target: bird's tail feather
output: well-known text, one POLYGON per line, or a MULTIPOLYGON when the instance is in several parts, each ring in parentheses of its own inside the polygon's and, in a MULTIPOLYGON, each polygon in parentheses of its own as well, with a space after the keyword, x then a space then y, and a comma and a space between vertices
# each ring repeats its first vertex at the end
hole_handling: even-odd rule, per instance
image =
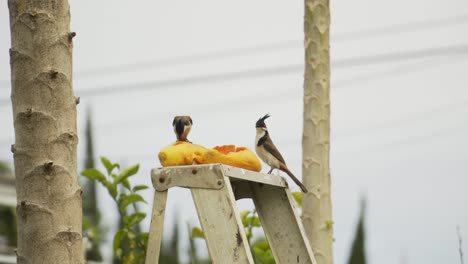
POLYGON ((302 184, 302 182, 293 175, 286 166, 281 166, 280 169, 281 170, 288 174, 288 175, 301 189, 303 193, 307 193, 308 191, 306 187, 302 184))

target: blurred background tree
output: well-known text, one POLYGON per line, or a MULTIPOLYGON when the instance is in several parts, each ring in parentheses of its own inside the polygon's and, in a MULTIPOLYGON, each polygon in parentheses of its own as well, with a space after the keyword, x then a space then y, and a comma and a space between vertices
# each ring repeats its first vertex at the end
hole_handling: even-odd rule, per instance
POLYGON ((357 226, 354 240, 352 245, 350 254, 348 262, 348 264, 366 264, 365 243, 365 231, 364 222, 366 202, 365 199, 362 199, 361 204, 360 214, 357 226))
MULTIPOLYGON (((103 241, 104 230, 101 224, 101 216, 98 207, 97 186, 96 181, 87 179, 86 177, 81 177, 80 181, 83 189, 83 229, 86 233, 88 238, 88 244, 86 250, 86 259, 93 261, 102 261, 103 259, 100 249, 100 245, 103 241)), ((89 106, 86 113, 85 142, 85 160, 84 169, 95 167, 94 142, 93 135, 92 116, 92 112, 89 106)))
MULTIPOLYGON (((14 206, 10 206, 8 201, 0 201, 0 254, 13 254, 17 244, 17 228, 16 211, 14 206)), ((14 178, 14 174, 11 168, 7 162, 0 161, 0 184, 2 187, 2 195, 6 195, 9 193, 14 196, 15 191, 14 178), (7 189, 12 191, 10 192, 5 190, 7 189)))

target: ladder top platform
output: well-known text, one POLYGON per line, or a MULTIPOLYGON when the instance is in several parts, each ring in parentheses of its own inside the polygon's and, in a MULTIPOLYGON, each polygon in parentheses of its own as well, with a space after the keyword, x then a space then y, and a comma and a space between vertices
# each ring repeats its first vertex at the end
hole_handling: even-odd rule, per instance
POLYGON ((146 264, 158 263, 160 254, 164 218, 168 193, 168 189, 172 187, 182 187, 190 189, 201 225, 204 232, 209 254, 213 263, 248 264, 254 264, 252 253, 237 206, 236 200, 247 198, 252 199, 276 263, 281 264, 293 263, 302 264, 317 264, 300 219, 296 211, 294 199, 288 187, 286 180, 279 176, 261 173, 220 164, 207 164, 158 168, 152 169, 151 174, 153 185, 156 190, 153 205, 152 219, 150 227, 146 264))
POLYGON ((288 187, 287 181, 282 177, 270 174, 256 172, 240 168, 229 166, 222 164, 205 164, 203 165, 199 165, 177 166, 157 168, 152 169, 151 173, 151 177, 154 188, 158 191, 164 191, 172 187, 204 188, 209 189, 221 189, 224 185, 225 177, 228 177, 232 182, 241 181, 247 181, 261 183, 267 185, 285 188, 288 187))

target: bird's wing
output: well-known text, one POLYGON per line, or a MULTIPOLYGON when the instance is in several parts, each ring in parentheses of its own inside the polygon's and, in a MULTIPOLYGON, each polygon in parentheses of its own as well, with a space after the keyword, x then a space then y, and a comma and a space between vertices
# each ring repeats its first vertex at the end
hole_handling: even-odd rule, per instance
POLYGON ((267 138, 263 144, 264 148, 276 158, 284 164, 285 164, 285 161, 281 154, 275 146, 272 141, 270 137, 267 137, 267 138))

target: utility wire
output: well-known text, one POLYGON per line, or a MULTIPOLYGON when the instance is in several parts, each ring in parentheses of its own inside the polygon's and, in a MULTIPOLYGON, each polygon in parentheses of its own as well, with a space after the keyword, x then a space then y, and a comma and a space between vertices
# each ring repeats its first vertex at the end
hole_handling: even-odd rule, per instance
MULTIPOLYGON (((154 68, 185 64, 202 61, 221 59, 255 54, 272 52, 302 46, 303 39, 295 39, 270 43, 248 47, 244 47, 227 50, 221 50, 170 58, 154 59, 141 62, 132 63, 81 71, 76 74, 77 77, 103 76, 103 74, 111 74, 122 73, 130 71, 136 71, 154 68)), ((331 35, 331 40, 341 42, 359 39, 378 37, 404 33, 447 27, 468 22, 468 14, 464 14, 446 18, 411 22, 370 29, 350 32, 339 34, 335 36, 331 35)))
MULTIPOLYGON (((368 82, 376 79, 391 78, 405 74, 409 74, 437 66, 437 64, 424 61, 422 62, 418 61, 418 62, 389 69, 383 71, 361 74, 345 79, 334 81, 332 81, 331 86, 333 91, 339 90, 348 87, 356 86, 358 84, 368 82)), ((212 104, 201 104, 193 107, 192 109, 196 112, 211 112, 215 109, 220 109, 217 111, 225 111, 229 109, 229 106, 237 106, 241 104, 243 107, 265 103, 269 103, 274 102, 277 98, 282 98, 283 101, 291 98, 291 92, 289 88, 284 90, 274 90, 267 94, 262 94, 262 99, 259 103, 258 97, 251 94, 248 96, 241 96, 234 99, 213 102, 212 104)), ((112 129, 117 128, 125 131, 128 129, 141 128, 141 125, 135 127, 134 123, 138 123, 144 125, 144 122, 148 120, 156 120, 158 117, 173 113, 173 110, 166 112, 159 111, 139 114, 135 119, 117 122, 115 120, 111 123, 101 124, 100 127, 108 129, 112 129)))
MULTIPOLYGON (((203 53, 187 55, 169 58, 154 59, 138 62, 82 70, 74 73, 76 79, 113 74, 144 70, 151 68, 164 67, 191 63, 201 61, 229 58, 231 57, 246 56, 252 54, 264 53, 286 49, 296 47, 302 44, 302 39, 281 41, 259 45, 225 50, 212 51, 203 53)), ((408 33, 417 31, 428 30, 461 24, 468 22, 468 13, 454 16, 442 18, 409 22, 370 29, 360 30, 330 36, 332 41, 348 41, 358 39, 377 37, 403 33, 408 33)), ((0 86, 7 86, 10 82, 7 80, 1 80, 0 86)))
MULTIPOLYGON (((460 101, 435 107, 423 112, 410 115, 401 120, 374 125, 373 127, 364 129, 350 133, 342 134, 339 138, 348 139, 377 130, 383 130, 400 126, 404 126, 419 121, 431 119, 436 116, 443 116, 454 111, 467 107, 468 100, 462 100, 460 101)), ((362 74, 355 77, 334 82, 332 86, 334 90, 347 87, 374 80, 380 80, 383 78, 393 78, 400 75, 409 74, 413 74, 417 71, 423 70, 437 66, 438 64, 427 61, 422 61, 385 70, 368 74, 362 74)), ((133 119, 122 122, 114 122, 100 125, 99 127, 114 131, 114 134, 119 134, 119 132, 124 132, 130 129, 140 129, 148 124, 142 121, 158 119, 157 118, 168 113, 155 112, 153 113, 145 113, 144 116, 139 115, 138 119, 133 119), (134 123, 139 123, 142 125, 134 125, 134 123), (114 128, 120 128, 115 131, 114 128)), ((238 105, 241 101, 243 106, 258 104, 258 99, 243 96, 234 100, 216 102, 216 105, 238 105)), ((264 95, 262 102, 271 102, 278 98, 282 98, 282 100, 286 100, 290 98, 290 90, 285 90, 278 93, 277 92, 268 95, 264 95)), ((198 108, 197 112, 204 111, 211 111, 215 107, 211 104, 208 106, 202 105, 202 107, 198 108)), ((0 141, 0 145, 13 142, 13 139, 9 139, 0 141)), ((283 144, 290 144, 291 142, 283 140, 283 144)), ((221 111, 228 109, 224 108, 221 111)))
MULTIPOLYGON (((272 76, 276 76, 300 73, 304 68, 303 64, 293 64, 289 65, 284 65, 236 71, 194 76, 190 76, 173 79, 152 81, 119 85, 105 86, 90 88, 75 92, 79 96, 93 96, 107 94, 131 93, 136 91, 155 90, 172 87, 181 87, 191 85, 231 81, 272 76)), ((445 56, 464 55, 468 54, 468 44, 463 44, 444 47, 438 47, 425 49, 397 52, 365 56, 360 56, 337 60, 331 62, 332 68, 347 68, 359 66, 364 66, 426 58, 445 56)))
MULTIPOLYGON (((149 81, 137 83, 131 83, 119 85, 100 86, 98 87, 77 90, 76 95, 85 97, 86 96, 113 95, 143 91, 154 90, 159 90, 172 87, 185 87, 191 85, 222 82, 265 77, 272 76, 278 76, 292 74, 298 74, 303 68, 303 64, 293 64, 289 65, 284 65, 220 73, 182 77, 173 79, 149 81)), ((404 51, 364 56, 360 56, 337 60, 331 62, 332 68, 347 68, 380 64, 436 57, 462 55, 468 55, 468 44, 462 44, 443 47, 438 47, 415 50, 404 51)), ((0 106, 8 104, 10 102, 9 98, 0 98, 0 106)))
POLYGON ((409 22, 398 24, 381 27, 372 29, 363 30, 338 34, 336 36, 332 36, 330 40, 341 41, 348 41, 357 39, 379 37, 388 35, 393 34, 400 34, 409 33, 417 31, 429 30, 451 26, 459 24, 463 24, 468 22, 468 14, 461 14, 459 15, 442 18, 409 22))
MULTIPOLYGON (((170 58, 155 59, 139 62, 87 70, 77 72, 76 77, 102 76, 104 74, 111 74, 122 73, 130 71, 136 71, 154 68, 185 64, 202 61, 221 59, 255 54, 272 52, 302 46, 303 40, 299 39, 268 43, 265 44, 226 50, 221 50, 170 58)), ((418 31, 447 27, 468 22, 468 13, 456 16, 439 19, 424 20, 393 25, 377 28, 355 31, 339 34, 331 37, 331 40, 340 42, 366 38, 370 38, 396 34, 403 33, 408 33, 418 31)))
MULTIPOLYGON (((464 122, 450 127, 444 127, 441 129, 422 134, 417 135, 409 137, 401 138, 394 140, 389 141, 382 144, 378 144, 365 147, 361 148, 351 148, 347 150, 340 151, 339 153, 345 153, 349 154, 350 152, 357 153, 363 153, 365 152, 370 153, 376 151, 383 151, 381 150, 389 151, 401 149, 406 149, 415 145, 418 145, 429 141, 436 140, 444 136, 457 134, 460 133, 465 133, 468 128, 468 122, 464 122)), ((147 161, 152 160, 158 163, 156 150, 154 153, 146 154, 141 153, 127 154, 123 155, 121 154, 111 155, 115 158, 123 157, 127 158, 131 158, 142 161, 147 161)), ((285 145, 287 149, 287 145, 285 145)))

